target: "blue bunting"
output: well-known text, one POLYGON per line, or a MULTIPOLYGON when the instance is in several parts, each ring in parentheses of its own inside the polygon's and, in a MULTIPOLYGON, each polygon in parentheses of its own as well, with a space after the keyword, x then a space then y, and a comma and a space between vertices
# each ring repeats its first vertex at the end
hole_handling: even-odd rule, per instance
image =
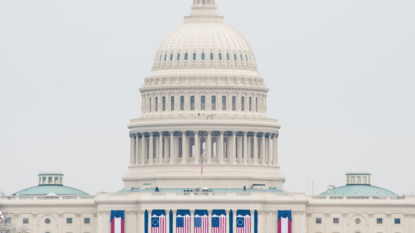
POLYGON ((224 210, 213 210, 212 212, 212 216, 216 215, 217 216, 221 216, 222 215, 226 216, 226 211, 224 210))
POLYGON ((279 210, 278 213, 278 220, 279 222, 280 218, 288 218, 290 222, 291 221, 292 223, 292 211, 290 210, 279 210))
POLYGON ((178 215, 183 216, 189 215, 190 217, 191 215, 190 214, 190 210, 177 210, 176 216, 180 216, 178 215))
POLYGON ((125 211, 123 210, 111 210, 111 213, 110 222, 112 222, 113 218, 122 218, 125 222, 125 211))
POLYGON ((241 215, 242 216, 251 216, 251 211, 249 210, 237 210, 237 216, 241 215))
POLYGON ((152 212, 151 216, 155 216, 153 215, 159 216, 157 217, 164 215, 162 216, 166 216, 166 211, 164 210, 152 210, 152 212))
POLYGON ((194 215, 197 216, 206 216, 204 215, 209 216, 208 211, 206 210, 195 210, 194 215))

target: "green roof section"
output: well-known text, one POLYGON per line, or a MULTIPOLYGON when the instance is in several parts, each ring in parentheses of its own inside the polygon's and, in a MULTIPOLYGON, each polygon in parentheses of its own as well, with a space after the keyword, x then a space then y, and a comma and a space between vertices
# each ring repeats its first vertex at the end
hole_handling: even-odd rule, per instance
POLYGON ((13 194, 14 195, 20 195, 18 196, 27 195, 46 195, 52 193, 58 195, 90 195, 78 189, 73 188, 65 186, 53 185, 42 185, 40 186, 36 186, 25 189, 22 190, 13 194))
MULTIPOLYGON (((395 193, 386 189, 380 187, 368 185, 348 185, 339 187, 330 190, 330 196, 397 196, 399 195, 395 193)), ((321 195, 329 195, 327 191, 320 194, 321 195)))

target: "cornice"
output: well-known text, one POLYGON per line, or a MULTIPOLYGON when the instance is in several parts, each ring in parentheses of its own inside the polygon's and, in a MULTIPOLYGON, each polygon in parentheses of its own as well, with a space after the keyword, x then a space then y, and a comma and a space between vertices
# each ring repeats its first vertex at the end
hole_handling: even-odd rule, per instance
POLYGON ((391 206, 408 207, 415 207, 415 203, 309 203, 308 206, 391 206))
POLYGON ((85 206, 87 207, 92 206, 96 206, 96 204, 94 203, 3 203, 1 204, 8 207, 12 207, 29 206, 85 206))

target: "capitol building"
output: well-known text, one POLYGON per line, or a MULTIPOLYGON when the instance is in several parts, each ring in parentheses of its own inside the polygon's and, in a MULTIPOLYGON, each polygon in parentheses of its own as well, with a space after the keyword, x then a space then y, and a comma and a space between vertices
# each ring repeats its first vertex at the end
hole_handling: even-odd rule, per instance
MULTIPOLYGON (((189 232, 197 233, 194 219, 201 213, 210 218, 218 213, 226 218, 226 233, 239 233, 239 217, 245 217, 245 233, 267 233, 282 232, 305 233, 404 233, 415 232, 415 196, 401 196, 384 188, 371 186, 371 174, 366 172, 351 172, 346 174, 343 186, 328 186, 327 190, 320 190, 320 195, 308 195, 304 193, 292 193, 283 189, 286 179, 280 171, 279 155, 278 144, 280 126, 278 121, 267 116, 267 95, 270 90, 259 73, 254 52, 241 34, 226 23, 223 16, 218 15, 215 0, 193 0, 190 15, 184 17, 184 23, 169 33, 155 52, 152 69, 141 88, 141 117, 131 120, 128 126, 130 145, 128 172, 122 177, 123 189, 115 193, 101 193, 90 195, 78 189, 64 186, 64 173, 46 172, 38 173, 38 184, 6 196, 0 196, 0 205, 4 214, 3 226, 32 233, 114 233, 113 221, 115 211, 122 212, 122 233, 154 233, 152 216, 165 216, 165 227, 158 233, 180 233, 177 218, 190 215, 189 232), (281 230, 280 213, 289 213, 290 231, 281 230)), ((213 233, 212 226, 206 232, 213 233)))

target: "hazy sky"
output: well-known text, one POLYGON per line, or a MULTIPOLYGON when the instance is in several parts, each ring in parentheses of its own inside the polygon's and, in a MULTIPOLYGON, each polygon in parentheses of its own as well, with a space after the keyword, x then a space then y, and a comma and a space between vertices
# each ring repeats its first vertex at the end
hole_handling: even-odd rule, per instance
MULTIPOLYGON (((225 16, 225 21, 243 34, 255 52, 260 72, 270 90, 268 98, 268 115, 279 120, 281 125, 279 150, 281 171, 287 179, 284 188, 293 192, 306 192, 309 179, 314 179, 316 194, 325 191, 328 185, 344 185, 346 171, 372 171, 372 184, 404 195, 415 190, 415 107, 415 1, 355 0, 342 1, 322 0, 309 1, 255 0, 217 0, 219 14, 225 16)), ((43 171, 60 171, 65 173, 65 185, 78 188, 92 194, 103 191, 114 192, 124 187, 121 178, 126 173, 129 160, 129 140, 127 127, 129 120, 140 116, 140 94, 138 90, 151 69, 154 53, 165 36, 176 27, 182 24, 184 16, 190 13, 191 0, 132 1, 84 0, 1 0, 0 6, 0 188, 9 194, 37 184, 37 173, 43 171)))

